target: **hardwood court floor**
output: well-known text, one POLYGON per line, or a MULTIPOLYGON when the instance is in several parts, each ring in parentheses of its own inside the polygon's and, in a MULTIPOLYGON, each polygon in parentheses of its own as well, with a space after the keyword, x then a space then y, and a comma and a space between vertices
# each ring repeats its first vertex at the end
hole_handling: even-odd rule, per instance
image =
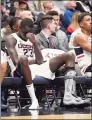
POLYGON ((69 120, 67 119, 71 120, 75 120, 73 119, 80 120, 92 120, 92 107, 87 107, 89 108, 77 108, 79 109, 71 108, 66 109, 68 108, 62 108, 58 109, 60 108, 55 108, 50 111, 48 109, 34 110, 28 110, 28 108, 20 110, 20 111, 13 110, 13 109, 9 111, 3 112, 1 112, 1 120, 29 120, 34 119, 38 120, 36 119, 41 119, 45 120, 46 119, 50 119, 54 120, 54 119, 69 120))
POLYGON ((27 118, 27 120, 31 119, 29 120, 34 119, 62 119, 63 120, 68 119, 72 120, 71 119, 75 120, 73 119, 79 120, 77 119, 83 120, 81 119, 86 120, 91 120, 92 118, 91 119, 91 114, 64 114, 62 115, 37 115, 39 116, 35 115, 31 116, 32 115, 28 116, 17 116, 5 117, 1 117, 1 120, 26 120, 27 118))

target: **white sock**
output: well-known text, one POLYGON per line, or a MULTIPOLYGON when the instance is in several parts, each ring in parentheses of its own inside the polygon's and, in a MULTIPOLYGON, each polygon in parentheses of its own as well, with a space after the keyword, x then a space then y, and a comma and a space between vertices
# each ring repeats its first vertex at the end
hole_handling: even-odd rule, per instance
POLYGON ((73 80, 74 79, 69 79, 65 80, 65 90, 64 95, 67 95, 68 93, 68 95, 72 93, 73 80))
POLYGON ((77 81, 73 80, 72 92, 72 94, 76 95, 76 82, 77 81))
MULTIPOLYGON (((72 91, 73 87, 74 81, 71 77, 71 79, 66 79, 65 82, 65 91, 64 96, 68 94, 68 95, 71 94, 72 94, 73 89, 72 91)), ((71 76, 72 77, 76 75, 76 72, 73 70, 72 70, 68 72, 67 73, 65 76, 71 76)))
POLYGON ((26 85, 29 95, 33 104, 34 100, 35 101, 39 102, 38 101, 36 97, 34 88, 33 83, 29 85, 26 85))

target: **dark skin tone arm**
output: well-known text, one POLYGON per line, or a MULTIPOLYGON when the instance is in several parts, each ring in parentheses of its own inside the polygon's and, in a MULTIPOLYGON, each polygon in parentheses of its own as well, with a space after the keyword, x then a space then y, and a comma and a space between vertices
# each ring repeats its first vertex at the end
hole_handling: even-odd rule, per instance
POLYGON ((35 56, 35 60, 31 61, 29 61, 29 64, 42 64, 43 62, 43 57, 38 44, 36 38, 33 33, 29 33, 25 36, 31 41, 29 42, 33 43, 35 56))
MULTIPOLYGON (((8 50, 10 56, 13 61, 13 62, 15 66, 19 63, 18 59, 18 55, 16 50, 15 47, 15 46, 17 42, 13 37, 8 37, 6 41, 6 46, 8 50)), ((43 60, 43 58, 40 50, 36 42, 33 43, 35 54, 35 60, 31 60, 30 59, 29 64, 42 64, 43 60)), ((33 37, 33 36, 32 35, 32 37, 33 37)), ((34 39, 34 41, 35 41, 35 40, 34 39)))
POLYGON ((15 66, 18 64, 18 56, 17 52, 15 48, 15 46, 17 42, 13 37, 7 37, 6 41, 4 42, 6 42, 6 46, 8 50, 8 52, 15 66))
POLYGON ((73 42, 74 46, 80 46, 86 51, 90 53, 92 53, 92 46, 90 42, 88 41, 87 37, 83 36, 85 35, 80 34, 76 35, 76 37, 74 39, 74 44, 73 42))

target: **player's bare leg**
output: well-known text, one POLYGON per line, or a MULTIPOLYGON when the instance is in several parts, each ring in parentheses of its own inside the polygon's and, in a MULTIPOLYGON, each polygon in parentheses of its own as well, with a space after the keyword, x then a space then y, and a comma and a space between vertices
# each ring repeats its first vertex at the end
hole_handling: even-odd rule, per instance
POLYGON ((27 85, 26 86, 32 102, 32 105, 28 108, 31 109, 38 109, 39 106, 38 101, 35 95, 35 92, 34 87, 32 81, 31 72, 29 67, 28 58, 24 56, 23 56, 19 58, 19 62, 21 66, 21 70, 23 74, 23 76, 25 80, 27 85))

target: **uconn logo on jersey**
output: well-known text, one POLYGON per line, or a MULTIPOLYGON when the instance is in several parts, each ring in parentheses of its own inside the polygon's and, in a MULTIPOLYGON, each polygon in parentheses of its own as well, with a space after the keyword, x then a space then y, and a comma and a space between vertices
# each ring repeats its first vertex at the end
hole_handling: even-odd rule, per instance
POLYGON ((24 54, 25 55, 28 57, 33 57, 34 50, 33 45, 30 45, 26 44, 28 45, 24 44, 20 43, 19 45, 18 43, 18 48, 21 49, 22 49, 22 51, 24 54))

